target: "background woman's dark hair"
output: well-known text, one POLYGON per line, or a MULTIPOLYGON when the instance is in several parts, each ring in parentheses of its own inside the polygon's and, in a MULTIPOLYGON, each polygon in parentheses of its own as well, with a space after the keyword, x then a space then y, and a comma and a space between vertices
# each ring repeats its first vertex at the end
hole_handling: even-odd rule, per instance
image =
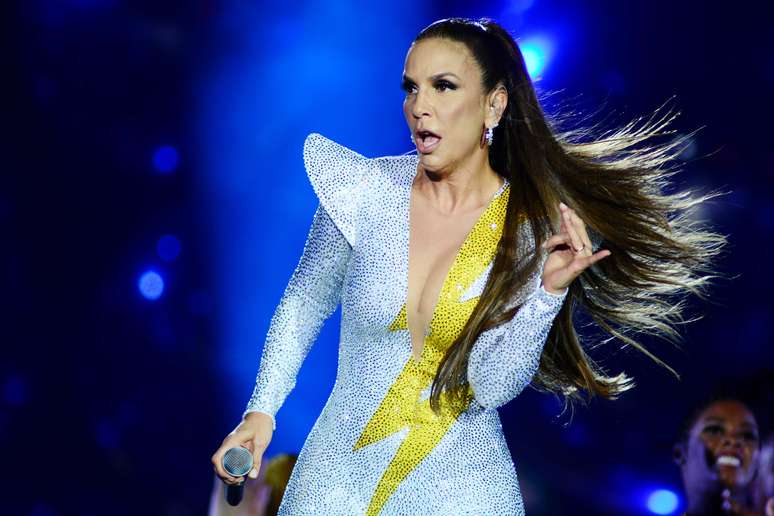
POLYGON ((624 373, 609 377, 584 350, 572 321, 575 310, 582 309, 609 337, 599 344, 618 338, 671 371, 677 373, 633 338, 637 333, 657 335, 677 343, 680 336, 675 325, 684 324, 685 294, 693 293, 706 300, 704 289, 716 275, 710 264, 726 242, 723 236, 706 230, 690 218, 691 207, 721 194, 715 193, 693 197, 691 192, 666 193, 670 177, 678 171, 673 159, 683 151, 693 133, 657 145, 651 138, 675 132, 666 129, 676 115, 660 108, 638 128, 638 120, 594 138, 592 128, 561 130, 559 118, 545 115, 516 42, 504 28, 489 19, 454 18, 437 21, 420 32, 414 42, 437 37, 465 44, 482 70, 483 92, 488 93, 501 83, 508 92, 508 104, 495 131, 488 158, 493 169, 512 183, 504 231, 488 282, 468 322, 439 365, 431 392, 431 406, 438 412, 441 392, 462 401, 468 389, 466 361, 479 334, 511 319, 519 308, 509 303, 540 269, 540 253, 519 253, 519 214, 526 215, 536 249, 559 228, 556 206, 562 200, 583 218, 593 239, 613 254, 584 271, 570 286, 567 298, 551 329, 533 383, 537 389, 563 395, 566 403, 598 395, 611 399, 635 385, 624 373))
POLYGON ((746 400, 733 391, 724 391, 718 390, 718 391, 704 398, 687 412, 679 428, 678 442, 687 445, 690 435, 692 429, 704 411, 714 404, 724 402, 731 402, 743 405, 754 417, 758 415, 751 404, 746 400))

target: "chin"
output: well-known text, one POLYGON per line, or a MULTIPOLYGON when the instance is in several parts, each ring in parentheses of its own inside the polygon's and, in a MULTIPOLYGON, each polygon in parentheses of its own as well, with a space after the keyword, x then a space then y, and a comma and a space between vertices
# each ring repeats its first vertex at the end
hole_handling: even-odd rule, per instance
POLYGON ((431 169, 435 169, 441 165, 442 161, 439 157, 430 154, 426 155, 420 154, 420 163, 429 167, 431 167, 431 169))

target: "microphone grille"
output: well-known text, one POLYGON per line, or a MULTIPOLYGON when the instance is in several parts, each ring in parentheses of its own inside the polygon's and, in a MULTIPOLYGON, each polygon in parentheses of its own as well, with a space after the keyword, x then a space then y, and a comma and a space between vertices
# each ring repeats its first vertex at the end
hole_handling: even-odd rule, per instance
POLYGON ((251 452, 247 449, 243 447, 234 447, 226 451, 222 460, 224 469, 230 474, 234 476, 243 476, 250 472, 253 465, 253 458, 251 452))

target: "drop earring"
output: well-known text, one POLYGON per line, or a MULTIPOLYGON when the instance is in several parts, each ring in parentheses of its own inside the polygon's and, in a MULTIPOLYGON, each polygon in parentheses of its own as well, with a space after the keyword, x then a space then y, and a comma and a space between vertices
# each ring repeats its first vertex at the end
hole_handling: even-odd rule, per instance
POLYGON ((497 124, 493 125, 495 126, 486 129, 485 136, 488 145, 491 146, 493 142, 493 138, 494 130, 497 126, 497 124))
MULTIPOLYGON (((486 129, 485 136, 488 145, 491 146, 493 141, 494 128, 495 129, 499 123, 495 123, 492 127, 486 129)), ((494 111, 494 106, 490 106, 490 110, 494 111)))

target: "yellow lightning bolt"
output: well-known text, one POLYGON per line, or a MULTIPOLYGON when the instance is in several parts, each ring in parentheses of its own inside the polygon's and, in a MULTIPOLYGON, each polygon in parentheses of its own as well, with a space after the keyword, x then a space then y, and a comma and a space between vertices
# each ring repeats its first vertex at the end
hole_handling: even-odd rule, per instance
MULTIPOLYGON (((494 257, 502 232, 508 201, 510 185, 507 185, 501 194, 493 200, 474 226, 461 247, 445 279, 430 325, 430 334, 425 339, 420 361, 410 358, 364 429, 354 447, 353 451, 381 440, 405 428, 409 431, 381 478, 371 499, 366 516, 376 516, 400 483, 435 447, 461 413, 467 408, 472 397, 470 387, 463 403, 457 407, 442 403, 441 415, 436 415, 430 408, 429 399, 421 399, 421 394, 431 383, 447 348, 458 336, 478 302, 478 297, 460 302, 461 296, 484 271, 494 257)), ((391 331, 408 330, 405 303, 389 328, 391 331)))

